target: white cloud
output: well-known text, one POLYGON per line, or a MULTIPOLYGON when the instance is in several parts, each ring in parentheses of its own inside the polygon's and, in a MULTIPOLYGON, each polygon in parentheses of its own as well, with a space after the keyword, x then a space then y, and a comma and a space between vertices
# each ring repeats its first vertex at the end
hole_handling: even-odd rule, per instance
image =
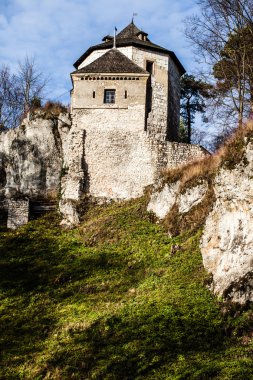
POLYGON ((158 0, 151 2, 144 0, 46 0, 1 0, 0 11, 0 61, 15 67, 17 60, 21 59, 26 55, 35 56, 41 70, 51 77, 52 97, 56 96, 72 87, 68 75, 73 69, 72 64, 90 45, 99 43, 104 35, 112 33, 115 25, 119 30, 127 25, 131 20, 133 12, 139 13, 135 21, 137 25, 148 33, 152 41, 174 51, 179 57, 187 68, 191 68, 193 58, 189 56, 189 50, 186 46, 182 31, 183 27, 182 20, 196 9, 194 0, 183 1, 173 0, 158 0))

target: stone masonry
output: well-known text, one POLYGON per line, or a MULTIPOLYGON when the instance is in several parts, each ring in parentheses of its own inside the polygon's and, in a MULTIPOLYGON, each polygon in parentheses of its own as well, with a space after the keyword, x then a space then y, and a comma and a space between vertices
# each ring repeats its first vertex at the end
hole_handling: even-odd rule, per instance
POLYGON ((174 167, 194 159, 203 157, 206 153, 201 147, 176 143, 179 123, 180 99, 180 77, 184 71, 182 66, 173 53, 150 42, 140 30, 132 23, 117 35, 117 48, 113 47, 112 41, 91 48, 75 63, 76 71, 71 74, 73 85, 71 100, 72 126, 69 135, 68 153, 64 162, 66 172, 62 180, 62 196, 60 208, 66 224, 78 224, 78 214, 75 207, 83 193, 102 199, 128 199, 141 196, 146 186, 153 184, 162 169, 169 167, 174 167), (106 91, 113 92, 113 101, 108 103, 104 100, 106 91))
POLYGON ((27 223, 29 219, 29 200, 8 200, 8 213, 7 228, 12 229, 16 229, 21 226, 27 223))
POLYGON ((0 134, 0 200, 9 199, 9 226, 18 226, 28 220, 25 203, 28 198, 32 203, 43 199, 60 199, 59 205, 63 218, 63 224, 74 225, 79 222, 78 205, 83 196, 89 195, 103 201, 135 198, 141 196, 147 186, 154 183, 162 169, 179 165, 205 156, 206 152, 201 147, 176 143, 179 123, 180 91, 180 76, 184 73, 184 69, 174 53, 152 43, 144 33, 131 23, 117 35, 115 47, 111 38, 107 36, 104 43, 89 48, 77 61, 74 65, 76 69, 71 75, 73 86, 71 94, 71 115, 61 115, 57 118, 48 117, 40 111, 22 123, 21 127, 0 134), (15 202, 17 198, 21 203, 15 202))

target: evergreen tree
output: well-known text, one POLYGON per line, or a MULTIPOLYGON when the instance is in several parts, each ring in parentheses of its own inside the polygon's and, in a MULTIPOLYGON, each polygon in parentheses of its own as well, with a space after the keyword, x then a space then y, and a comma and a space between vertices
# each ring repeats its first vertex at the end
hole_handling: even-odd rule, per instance
POLYGON ((183 122, 187 129, 187 137, 186 142, 191 143, 192 126, 194 122, 196 112, 204 113, 206 107, 205 103, 205 99, 210 98, 212 95, 211 90, 212 86, 200 80, 198 80, 192 75, 185 74, 181 79, 181 109, 180 114, 183 122))

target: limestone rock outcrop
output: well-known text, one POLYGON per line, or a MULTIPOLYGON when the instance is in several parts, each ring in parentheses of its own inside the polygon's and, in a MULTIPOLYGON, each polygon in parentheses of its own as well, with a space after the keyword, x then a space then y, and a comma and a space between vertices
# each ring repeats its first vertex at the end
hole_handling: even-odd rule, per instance
POLYGON ((201 249, 204 265, 207 271, 212 274, 212 288, 214 293, 226 299, 243 304, 248 301, 253 301, 253 144, 249 143, 246 147, 243 160, 233 169, 221 168, 215 177, 213 182, 216 199, 213 209, 207 218, 201 242, 201 249))
POLYGON ((177 181, 170 184, 165 184, 163 188, 158 190, 155 190, 151 196, 147 209, 148 211, 152 211, 159 219, 165 218, 167 214, 171 211, 173 207, 177 207, 179 213, 182 214, 189 212, 193 207, 201 202, 206 194, 208 190, 208 185, 206 181, 202 181, 202 182, 194 186, 190 187, 186 189, 180 187, 180 181, 177 181))
POLYGON ((173 206, 176 202, 180 184, 179 182, 175 182, 170 184, 165 184, 163 188, 161 189, 156 189, 151 195, 151 197, 148 205, 147 210, 153 212, 157 217, 161 219, 165 218, 168 213, 169 213, 173 206))
POLYGON ((43 114, 37 114, 35 119, 25 119, 19 128, 6 131, 0 134, 0 196, 2 199, 21 198, 27 197, 32 198, 44 197, 45 198, 55 197, 59 189, 62 166, 64 158, 64 151, 71 122, 68 114, 62 114, 57 118, 46 118, 43 114))
POLYGON ((250 137, 241 137, 240 144, 234 142, 235 146, 239 146, 239 151, 234 153, 234 157, 225 149, 218 158, 209 158, 216 161, 208 176, 203 174, 200 182, 201 170, 197 176, 189 181, 190 174, 185 184, 182 180, 183 175, 191 170, 194 174, 194 167, 186 166, 182 171, 181 178, 166 184, 157 186, 151 195, 148 210, 154 212, 159 219, 170 220, 170 227, 177 223, 186 224, 191 229, 194 218, 203 218, 201 222, 204 226, 200 246, 204 267, 210 275, 210 289, 218 296, 225 300, 244 304, 249 301, 253 301, 253 144, 250 137), (234 164, 229 166, 227 160, 231 160, 234 164), (193 213, 198 207, 198 212, 193 213), (204 176, 206 180, 202 181, 204 176))

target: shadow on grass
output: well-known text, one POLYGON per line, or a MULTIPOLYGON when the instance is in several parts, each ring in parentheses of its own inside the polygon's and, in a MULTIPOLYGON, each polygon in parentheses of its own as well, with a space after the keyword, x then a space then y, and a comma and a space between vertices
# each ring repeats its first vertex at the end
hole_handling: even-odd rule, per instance
MULTIPOLYGON (((222 349, 223 339, 220 326, 211 323, 208 325, 203 323, 203 315, 190 316, 186 319, 184 314, 177 307, 168 305, 161 307, 154 304, 139 305, 135 304, 135 316, 127 309, 118 315, 107 318, 101 318, 84 330, 75 330, 70 333, 71 340, 67 347, 62 346, 47 365, 52 369, 64 365, 62 369, 62 379, 72 378, 77 379, 133 379, 143 378, 165 363, 173 362, 180 356, 188 356, 190 352, 195 355, 222 349)), ((211 366, 206 373, 217 373, 216 369, 211 366)), ((212 377, 200 377, 204 379, 212 377)))
MULTIPOLYGON (((83 244, 74 239, 67 240, 64 232, 60 231, 54 218, 45 220, 38 220, 15 232, 10 232, 2 234, 0 242, 0 288, 1 296, 4 301, 0 316, 1 324, 1 333, 0 348, 4 355, 4 364, 5 368, 10 366, 15 367, 30 360, 40 351, 44 349, 44 344, 53 332, 59 319, 58 306, 63 302, 71 304, 78 293, 87 297, 102 291, 98 287, 89 285, 89 279, 96 273, 102 272, 104 276, 117 272, 121 273, 125 268, 123 261, 115 257, 113 251, 107 250, 100 252, 83 252, 83 244)), ((131 284, 137 281, 138 271, 133 271, 126 282, 131 284)), ((4 379, 15 379, 14 373, 9 376, 5 373, 4 379)), ((124 292, 129 284, 123 284, 124 292)), ((116 291, 122 291, 119 287, 116 291)))
MULTIPOLYGON (((200 301, 191 300, 195 293, 185 287, 193 287, 193 283, 183 285, 188 293, 183 301, 175 297, 173 302, 167 294, 165 300, 148 297, 138 298, 125 296, 129 288, 136 286, 143 281, 145 270, 151 266, 149 259, 131 268, 127 266, 129 258, 118 246, 118 252, 115 246, 85 247, 80 241, 59 230, 56 220, 47 216, 45 220, 34 222, 14 233, 3 234, 0 244, 0 289, 5 303, 2 306, 0 347, 4 353, 4 372, 9 367, 13 367, 34 361, 37 353, 41 351, 42 356, 47 349, 45 345, 57 329, 60 317, 58 313, 61 306, 89 302, 94 304, 94 310, 105 305, 107 297, 111 297, 112 303, 124 302, 122 306, 97 318, 92 324, 79 326, 79 319, 72 329, 69 325, 67 339, 60 336, 52 339, 53 345, 49 357, 43 359, 35 377, 22 377, 29 379, 98 379, 117 379, 122 380, 144 378, 166 364, 175 362, 178 357, 207 354, 224 350, 225 339, 222 334, 221 321, 216 307, 209 303, 211 297, 201 294, 200 301)), ((218 371, 217 367, 204 363, 202 367, 204 371, 199 379, 212 378, 218 371)), ((3 374, 4 379, 21 379, 14 368, 10 375, 3 374)), ((175 265, 180 265, 180 258, 175 258, 175 265)), ((162 242, 158 241, 157 250, 162 242)), ((155 374, 153 379, 160 379, 155 374)))

